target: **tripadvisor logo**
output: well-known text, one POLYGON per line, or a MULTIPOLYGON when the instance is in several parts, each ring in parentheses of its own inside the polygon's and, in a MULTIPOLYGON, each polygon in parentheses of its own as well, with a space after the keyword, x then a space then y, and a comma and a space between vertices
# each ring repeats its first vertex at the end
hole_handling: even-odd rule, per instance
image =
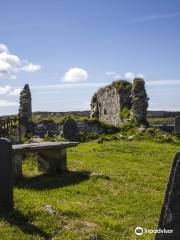
POLYGON ((144 231, 142 227, 136 227, 135 232, 136 235, 142 235, 144 231))
POLYGON ((154 234, 152 233, 157 234, 157 233, 160 234, 158 233, 163 234, 171 234, 173 233, 173 229, 148 229, 140 227, 136 227, 135 230, 135 234, 138 235, 142 235, 143 233, 147 233, 154 234))

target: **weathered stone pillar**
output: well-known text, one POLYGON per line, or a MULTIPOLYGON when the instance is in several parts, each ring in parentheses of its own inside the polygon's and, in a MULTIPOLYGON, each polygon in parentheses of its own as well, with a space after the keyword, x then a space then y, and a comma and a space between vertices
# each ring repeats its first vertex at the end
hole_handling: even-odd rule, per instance
POLYGON ((175 132, 178 137, 180 137, 180 118, 178 115, 175 119, 175 132))
POLYGON ((132 99, 132 117, 138 125, 142 125, 140 124, 147 126, 149 125, 146 116, 147 118, 147 114, 148 102, 149 98, 147 96, 145 88, 145 83, 144 79, 140 78, 135 78, 133 83, 131 95, 132 99))
POLYGON ((12 143, 7 139, 5 139, 1 138, 0 141, 0 211, 7 211, 12 209, 13 207, 13 181, 12 162, 12 143))
POLYGON ((20 124, 24 126, 28 126, 27 125, 29 121, 30 119, 31 121, 32 115, 32 109, 31 98, 31 94, 30 89, 28 84, 25 84, 25 85, 23 89, 20 93, 20 103, 19 112, 20 124))
POLYGON ((58 171, 61 172, 65 172, 68 170, 67 167, 67 153, 66 148, 62 148, 64 149, 54 149, 50 150, 46 149, 39 152, 38 153, 38 166, 39 170, 47 172, 54 172, 58 171))

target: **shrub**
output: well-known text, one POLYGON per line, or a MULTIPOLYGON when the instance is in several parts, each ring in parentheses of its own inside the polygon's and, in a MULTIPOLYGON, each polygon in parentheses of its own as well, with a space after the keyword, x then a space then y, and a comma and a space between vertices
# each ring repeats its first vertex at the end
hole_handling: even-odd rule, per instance
POLYGON ((126 107, 124 107, 120 112, 119 114, 121 119, 121 120, 125 121, 123 120, 129 119, 130 115, 130 109, 129 109, 126 107))

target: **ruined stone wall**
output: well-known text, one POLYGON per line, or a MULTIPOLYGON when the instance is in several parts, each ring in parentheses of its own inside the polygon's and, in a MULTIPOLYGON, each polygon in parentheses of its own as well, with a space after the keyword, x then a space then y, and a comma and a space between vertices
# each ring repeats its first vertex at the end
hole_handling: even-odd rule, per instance
POLYGON ((141 125, 148 126, 147 117, 146 119, 147 115, 148 102, 149 98, 148 99, 147 94, 145 88, 145 83, 144 79, 140 78, 135 78, 133 82, 132 91, 131 90, 132 104, 132 112, 131 110, 132 117, 138 125, 141 125))
POLYGON ((145 88, 145 83, 143 79, 139 78, 135 78, 132 85, 129 81, 120 80, 112 83, 112 84, 101 89, 96 93, 94 95, 91 102, 91 118, 96 118, 100 120, 116 126, 123 122, 127 120, 133 119, 137 125, 141 125, 148 126, 147 118, 148 99, 145 88))
POLYGON ((117 126, 122 120, 120 116, 120 113, 123 108, 126 107, 129 109, 131 108, 131 92, 132 84, 129 82, 121 80, 122 81, 117 81, 112 83, 112 84, 101 89, 93 96, 91 103, 91 117, 93 118, 97 118, 102 121, 104 121, 110 124, 117 126))

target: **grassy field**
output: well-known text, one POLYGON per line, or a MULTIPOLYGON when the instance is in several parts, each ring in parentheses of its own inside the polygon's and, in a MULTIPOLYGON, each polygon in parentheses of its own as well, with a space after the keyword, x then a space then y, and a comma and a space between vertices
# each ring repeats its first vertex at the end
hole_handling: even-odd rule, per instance
MULTIPOLYGON (((69 113, 57 113, 39 112, 33 113, 33 121, 36 123, 40 123, 43 121, 51 120, 52 121, 56 123, 57 123, 61 124, 64 120, 66 118, 69 116, 70 116, 77 121, 83 121, 89 119, 90 112, 89 114, 88 111, 84 111, 84 112, 77 113, 73 112, 69 113)), ((174 117, 148 117, 147 119, 150 124, 154 125, 163 125, 161 124, 173 125, 174 123, 174 117)))
POLYGON ((1 215, 0 224, 0 240, 26 240, 30 239, 63 240, 115 240, 154 239, 153 234, 144 234, 141 236, 136 236, 134 232, 135 227, 139 226, 150 229, 155 229, 158 222, 161 207, 169 173, 174 155, 179 148, 177 145, 154 143, 150 141, 119 141, 105 141, 99 144, 94 141, 80 144, 77 148, 68 149, 68 165, 70 172, 63 175, 38 175, 36 162, 30 157, 23 165, 25 179, 16 185, 14 192, 15 198, 15 211, 7 215, 1 215))
POLYGON ((168 117, 166 118, 160 117, 162 118, 158 117, 160 118, 148 118, 148 121, 150 125, 151 125, 155 124, 156 126, 156 124, 159 125, 165 124, 168 125, 174 125, 174 120, 176 120, 172 117, 168 117))

